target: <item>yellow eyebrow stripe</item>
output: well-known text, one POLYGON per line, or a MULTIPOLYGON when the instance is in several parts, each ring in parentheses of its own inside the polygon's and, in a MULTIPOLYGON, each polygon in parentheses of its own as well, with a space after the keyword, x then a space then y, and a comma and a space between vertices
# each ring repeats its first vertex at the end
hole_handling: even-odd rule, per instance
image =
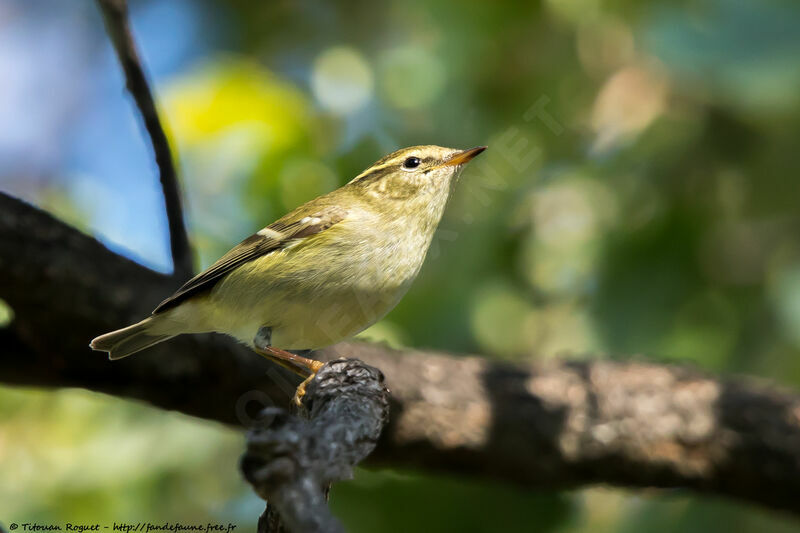
POLYGON ((369 168, 354 178, 350 183, 356 182, 370 175, 380 171, 384 170, 397 164, 396 159, 381 165, 377 165, 369 168))

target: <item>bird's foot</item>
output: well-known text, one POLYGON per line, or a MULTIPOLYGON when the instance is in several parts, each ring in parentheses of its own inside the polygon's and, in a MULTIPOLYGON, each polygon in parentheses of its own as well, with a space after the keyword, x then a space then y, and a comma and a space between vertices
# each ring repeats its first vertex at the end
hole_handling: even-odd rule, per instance
POLYGON ((306 391, 306 387, 316 375, 325 363, 298 354, 270 346, 271 334, 271 329, 267 327, 261 327, 254 339, 254 348, 256 352, 273 362, 305 378, 303 382, 297 387, 295 394, 293 398, 293 403, 299 407, 302 405, 302 399, 306 391))
POLYGON ((323 362, 312 360, 313 368, 310 375, 302 382, 298 386, 293 397, 293 403, 298 407, 302 407, 302 400, 305 395, 307 386, 316 376, 317 372, 321 369, 324 364, 323 362))

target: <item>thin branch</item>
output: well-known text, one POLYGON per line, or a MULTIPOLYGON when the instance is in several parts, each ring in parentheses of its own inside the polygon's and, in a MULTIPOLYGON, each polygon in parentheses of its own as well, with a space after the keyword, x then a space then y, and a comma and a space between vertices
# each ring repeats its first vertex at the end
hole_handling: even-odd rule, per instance
POLYGON ((193 272, 193 258, 183 214, 180 187, 168 140, 162 126, 152 94, 131 31, 126 0, 97 0, 103 16, 107 32, 111 40, 125 75, 127 88, 133 98, 142 117, 152 145, 160 176, 160 181, 164 199, 168 223, 174 276, 181 279, 189 278, 193 272))
POLYGON ((310 421, 286 414, 284 410, 273 408, 265 410, 259 424, 249 432, 247 451, 241 462, 242 472, 260 496, 268 501, 268 507, 259 523, 259 533, 278 533, 283 528, 294 533, 337 532, 343 530, 327 507, 327 490, 331 482, 352 478, 352 468, 372 452, 389 415, 389 393, 379 371, 355 359, 328 362, 319 372, 308 388, 305 399, 310 421))
MULTIPOLYGON (((594 360, 508 365, 480 358, 421 351, 399 351, 373 344, 347 343, 319 352, 319 358, 353 357, 382 370, 392 393, 390 420, 367 463, 494 479, 548 490, 598 484, 632 487, 682 488, 739 499, 800 515, 800 394, 760 381, 709 376, 693 369, 649 363, 594 360)), ((0 381, 8 384, 83 388, 145 401, 155 406, 239 426, 253 426, 257 413, 266 406, 287 407, 296 382, 293 377, 220 335, 182 336, 127 359, 113 363, 86 348, 89 338, 143 317, 169 289, 169 279, 115 254, 96 241, 35 208, 0 193, 0 297, 15 310, 12 327, 0 331, 0 381)))

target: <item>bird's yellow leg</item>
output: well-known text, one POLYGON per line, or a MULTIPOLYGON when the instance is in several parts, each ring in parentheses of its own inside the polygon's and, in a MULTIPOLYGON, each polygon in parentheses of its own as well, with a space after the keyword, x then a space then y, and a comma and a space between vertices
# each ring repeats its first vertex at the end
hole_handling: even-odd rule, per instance
POLYGON ((268 344, 271 331, 265 327, 260 329, 254 340, 254 350, 261 355, 271 361, 305 378, 297 388, 294 396, 293 401, 297 406, 301 406, 306 387, 325 363, 299 355, 288 351, 273 347, 268 344))
POLYGON ((299 407, 302 406, 302 399, 305 394, 307 385, 311 382, 318 372, 322 367, 325 363, 318 361, 314 360, 310 360, 313 366, 310 375, 302 382, 298 386, 296 390, 295 394, 293 398, 293 403, 299 407))
POLYGON ((266 347, 256 347, 255 351, 269 360, 276 363, 302 377, 307 377, 310 373, 314 374, 323 363, 287 351, 270 346, 266 347))

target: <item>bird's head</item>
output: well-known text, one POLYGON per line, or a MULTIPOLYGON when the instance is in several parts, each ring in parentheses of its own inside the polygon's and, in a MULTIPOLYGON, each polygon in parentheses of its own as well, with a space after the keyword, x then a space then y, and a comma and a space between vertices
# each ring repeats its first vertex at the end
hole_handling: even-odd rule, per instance
POLYGON ((398 150, 382 158, 353 179, 348 185, 359 189, 364 193, 376 199, 411 205, 417 203, 430 202, 435 199, 440 199, 445 202, 451 191, 451 187, 464 165, 487 148, 482 146, 466 150, 448 148, 432 145, 421 145, 398 150))

